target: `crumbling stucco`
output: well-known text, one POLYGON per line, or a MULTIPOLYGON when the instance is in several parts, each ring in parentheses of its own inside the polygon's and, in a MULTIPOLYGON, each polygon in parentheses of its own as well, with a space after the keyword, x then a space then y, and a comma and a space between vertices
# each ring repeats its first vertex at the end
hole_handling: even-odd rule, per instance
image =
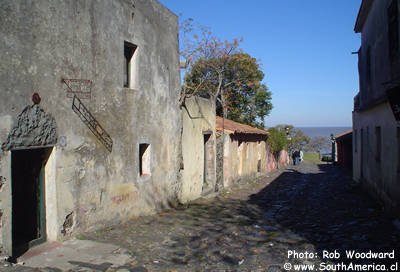
POLYGON ((218 163, 217 174, 220 183, 222 179, 223 186, 227 187, 231 186, 233 182, 242 178, 250 177, 261 174, 265 174, 279 167, 287 164, 289 160, 287 152, 283 150, 279 154, 278 159, 274 156, 266 142, 266 135, 238 134, 230 134, 226 133, 217 138, 218 142, 217 145, 218 161, 223 158, 223 162, 218 163))
POLYGON ((0 176, 0 193, 2 190, 5 182, 5 178, 2 176, 0 176))
MULTIPOLYGON (((0 232, 2 231, 3 223, 2 216, 3 218, 3 212, 4 211, 0 210, 0 232)), ((0 254, 1 256, 3 245, 2 247, 3 243, 2 234, 1 236, 0 234, 0 254)))
MULTIPOLYGON (((46 215, 51 216, 51 230, 56 230, 47 238, 54 240, 65 239, 61 232, 68 214, 74 211, 74 227, 70 229, 71 235, 124 221, 139 215, 153 213, 159 208, 171 205, 177 200, 180 189, 179 169, 181 114, 178 103, 180 94, 178 28, 178 18, 156 0, 136 0, 134 6, 127 0, 49 1, 4 0, 0 8, 0 51, 4 53, 0 66, 0 140, 5 150, 35 145, 55 145, 57 138, 56 133, 48 133, 56 125, 41 124, 37 105, 24 110, 26 117, 18 118, 19 111, 31 101, 32 93, 39 92, 41 99, 40 106, 53 117, 57 125, 57 134, 62 136, 66 145, 56 146, 46 168, 46 191, 51 197, 46 196, 46 215), (62 79, 84 79, 93 82, 92 94, 83 102, 92 115, 113 138, 112 152, 108 152, 72 109, 71 91, 80 91, 77 84, 68 94, 62 79), (128 88, 124 87, 124 40, 138 46, 134 54, 132 72, 133 82, 128 88), (139 143, 151 144, 151 175, 144 178, 139 176, 139 143), (21 125, 11 129, 10 124, 18 124, 20 119, 24 120, 21 125), (130 187, 129 195, 120 188, 130 187), (133 11, 136 17, 132 21, 133 11)), ((11 191, 6 182, 0 195, 4 205, 3 221, 6 227, 2 228, 4 248, 11 254, 11 191)), ((10 159, 12 151, 6 151, 7 162, 0 165, 0 175, 11 181, 9 170, 11 166, 10 159)))
POLYGON ((10 165, 11 161, 11 152, 7 151, 0 151, 0 174, 2 178, 3 185, 0 191, 0 209, 2 213, 1 219, 0 236, 0 249, 2 250, 1 254, 11 254, 11 244, 12 246, 11 238, 12 240, 11 231, 11 202, 11 188, 10 184, 11 178, 11 169, 10 165))
POLYGON ((197 198, 206 193, 214 192, 216 183, 216 157, 215 120, 215 106, 210 100, 199 97, 192 97, 185 100, 185 105, 182 109, 182 120, 183 124, 182 145, 183 163, 184 169, 181 170, 182 176, 182 189, 180 199, 183 203, 197 198), (209 135, 209 140, 205 147, 204 141, 205 135, 209 135), (206 179, 203 177, 206 173, 206 179), (206 162, 206 170, 204 168, 206 162))
POLYGON ((64 236, 71 233, 74 226, 75 225, 74 214, 73 212, 72 212, 67 215, 63 224, 63 226, 61 232, 64 236))

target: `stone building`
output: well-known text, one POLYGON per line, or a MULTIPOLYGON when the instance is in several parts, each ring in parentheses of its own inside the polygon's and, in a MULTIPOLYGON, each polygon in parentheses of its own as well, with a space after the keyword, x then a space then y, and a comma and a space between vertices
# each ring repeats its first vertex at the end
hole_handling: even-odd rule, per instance
POLYGON ((0 50, 2 57, 0 64, 0 140, 2 147, 0 154, 0 242, 2 254, 17 256, 34 244, 49 240, 61 240, 72 234, 114 224, 138 215, 150 213, 177 200, 180 191, 181 115, 178 103, 180 87, 178 41, 178 18, 156 0, 130 0, 44 1, 5 0, 0 3, 0 50))
POLYGON ((267 131, 256 128, 227 119, 216 116, 216 130, 220 132, 217 142, 218 146, 217 151, 217 169, 218 183, 222 187, 229 187, 235 181, 241 178, 252 177, 258 174, 267 173, 281 165, 289 164, 289 157, 287 151, 281 151, 277 161, 266 142, 268 133, 267 131))
POLYGON ((182 109, 182 122, 183 126, 182 139, 182 146, 183 166, 181 171, 182 179, 181 202, 186 202, 198 198, 203 195, 216 191, 216 145, 215 122, 216 117, 215 112, 215 104, 208 99, 194 96, 189 98, 185 99, 185 103, 182 109))
POLYGON ((182 150, 183 164, 181 168, 182 188, 179 200, 183 202, 187 202, 230 186, 233 182, 242 178, 251 177, 267 173, 281 165, 289 164, 289 157, 286 151, 281 152, 277 160, 266 143, 268 132, 263 130, 216 116, 215 111, 215 104, 208 99, 194 96, 186 99, 182 111, 182 150))
POLYGON ((400 123, 400 65, 399 0, 363 0, 360 7, 354 29, 356 33, 361 33, 361 46, 358 52, 359 60, 359 92, 354 99, 353 124, 353 176, 355 180, 360 182, 389 209, 399 213, 400 195, 400 123))

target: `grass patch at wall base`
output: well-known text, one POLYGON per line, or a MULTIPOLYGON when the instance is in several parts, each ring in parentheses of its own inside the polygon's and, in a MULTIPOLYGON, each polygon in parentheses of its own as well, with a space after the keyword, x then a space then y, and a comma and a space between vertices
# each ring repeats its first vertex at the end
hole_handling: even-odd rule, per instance
POLYGON ((319 163, 321 162, 319 158, 319 153, 315 152, 304 152, 303 157, 304 161, 306 161, 318 164, 319 163))

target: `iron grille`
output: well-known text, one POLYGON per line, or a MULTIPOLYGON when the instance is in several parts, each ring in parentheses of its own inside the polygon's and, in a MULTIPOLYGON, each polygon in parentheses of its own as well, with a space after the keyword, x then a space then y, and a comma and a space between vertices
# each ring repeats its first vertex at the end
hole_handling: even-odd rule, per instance
POLYGON ((109 152, 111 152, 112 151, 113 141, 110 136, 102 127, 98 122, 88 110, 82 103, 80 99, 75 95, 74 95, 73 99, 72 108, 74 112, 75 112, 91 131, 102 143, 109 152))

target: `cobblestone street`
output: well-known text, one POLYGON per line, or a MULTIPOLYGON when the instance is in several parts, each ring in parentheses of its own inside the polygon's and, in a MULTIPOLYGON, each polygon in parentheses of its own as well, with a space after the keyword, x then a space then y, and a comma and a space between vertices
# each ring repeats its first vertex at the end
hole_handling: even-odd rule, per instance
MULTIPOLYGON (((349 262, 345 257, 344 250, 353 250, 365 252, 370 250, 379 252, 395 250, 395 260, 381 260, 390 264, 400 259, 399 250, 400 232, 392 222, 398 222, 384 215, 379 206, 371 199, 361 192, 360 188, 352 184, 351 178, 338 167, 327 164, 318 165, 305 162, 298 166, 291 166, 285 169, 275 171, 264 177, 240 182, 214 198, 204 198, 190 204, 152 216, 141 217, 119 226, 111 227, 85 234, 81 239, 87 239, 114 244, 119 246, 134 258, 134 262, 118 268, 106 263, 99 267, 82 264, 78 265, 76 271, 144 271, 282 271, 284 263, 322 263, 322 251, 337 252, 342 256, 338 259, 329 259, 330 263, 349 262), (316 252, 319 258, 309 259, 287 259, 288 250, 299 252, 316 252)), ((361 259, 355 263, 381 262, 376 260, 361 259)), ((15 265, 10 271, 23 271, 15 265)))

